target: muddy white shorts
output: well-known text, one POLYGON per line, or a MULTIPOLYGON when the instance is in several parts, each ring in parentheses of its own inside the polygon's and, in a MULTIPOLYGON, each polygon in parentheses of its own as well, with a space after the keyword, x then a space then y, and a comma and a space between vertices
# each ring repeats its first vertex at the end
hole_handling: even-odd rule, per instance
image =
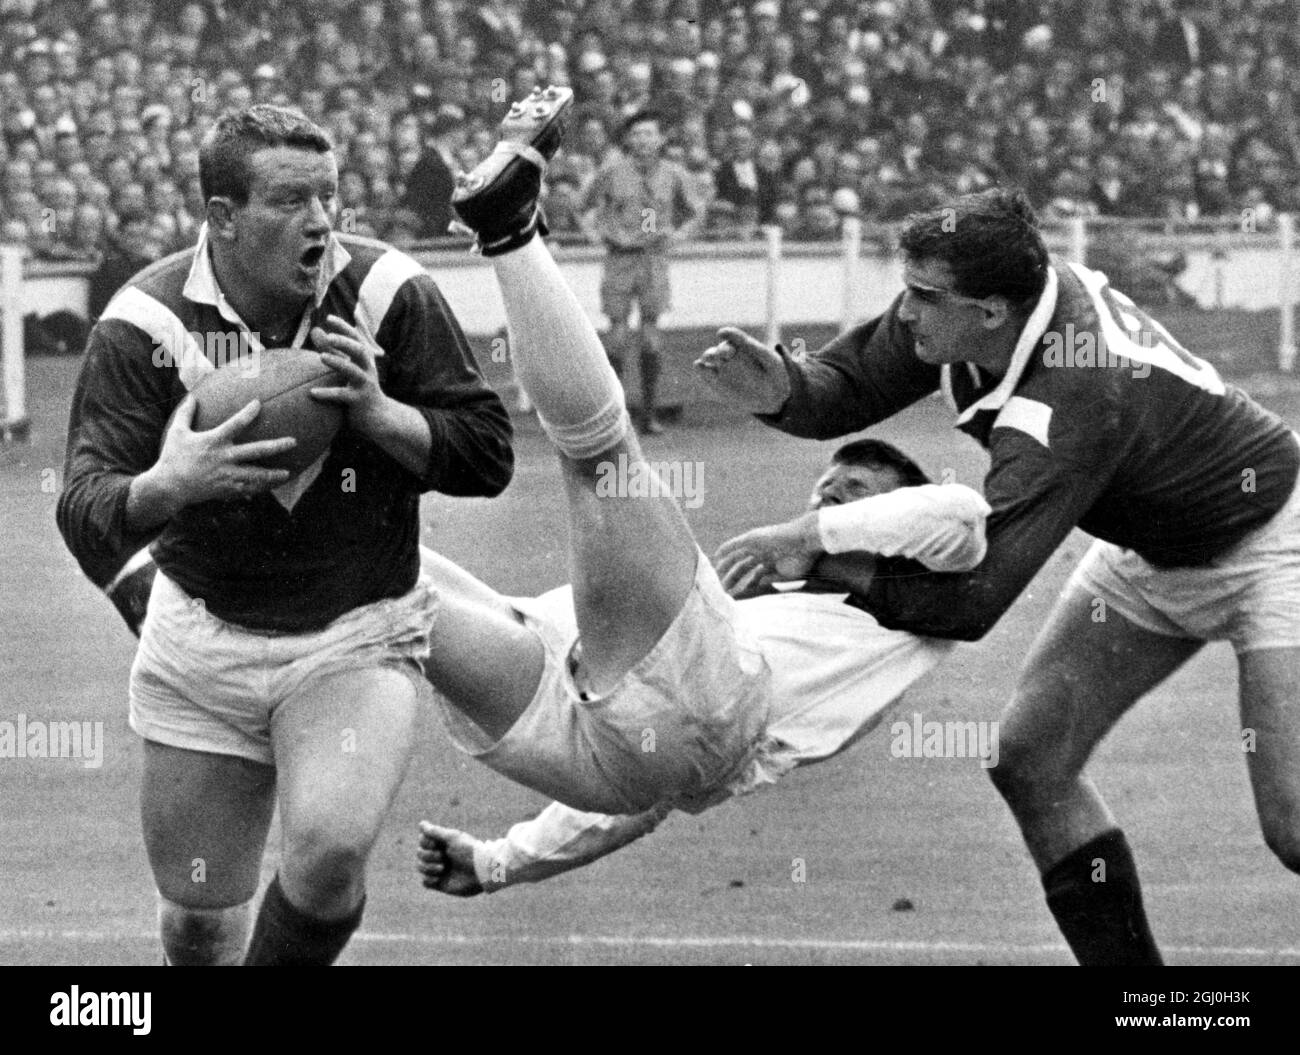
POLYGON ((544 645, 545 663, 538 689, 528 708, 502 738, 494 742, 439 694, 438 700, 452 739, 461 750, 513 780, 580 810, 618 814, 637 813, 663 801, 693 812, 718 799, 758 750, 769 715, 771 674, 759 648, 737 624, 735 602, 725 593, 706 557, 700 553, 694 583, 680 612, 654 648, 605 696, 584 695, 575 682, 571 660, 578 637, 571 588, 564 587, 535 598, 508 599, 544 645))
POLYGON ((1284 506, 1271 519, 1203 567, 1155 568, 1134 552, 1096 540, 1070 578, 1069 587, 1100 599, 1134 624, 1157 634, 1200 640, 1230 640, 1238 653, 1271 648, 1300 647, 1300 489, 1298 485, 1284 506))
POLYGON ((319 631, 297 634, 264 634, 220 620, 160 571, 155 578, 130 679, 130 726, 143 737, 162 744, 197 751, 242 757, 273 765, 270 734, 272 715, 287 701, 309 694, 314 683, 341 670, 397 669, 408 675, 422 692, 427 692, 420 664, 429 651, 429 633, 436 615, 436 595, 423 579, 405 596, 367 604, 343 615, 319 631))

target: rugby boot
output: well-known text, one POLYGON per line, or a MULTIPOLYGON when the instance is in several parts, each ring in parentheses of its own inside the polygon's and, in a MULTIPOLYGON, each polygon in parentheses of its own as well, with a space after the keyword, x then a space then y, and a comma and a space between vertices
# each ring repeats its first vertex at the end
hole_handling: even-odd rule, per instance
POLYGON ((476 235, 476 248, 485 256, 498 255, 525 244, 535 233, 548 233, 538 202, 543 176, 564 135, 574 93, 568 87, 537 88, 523 101, 515 102, 501 123, 501 138, 492 153, 467 174, 458 174, 451 205, 463 225, 476 235))

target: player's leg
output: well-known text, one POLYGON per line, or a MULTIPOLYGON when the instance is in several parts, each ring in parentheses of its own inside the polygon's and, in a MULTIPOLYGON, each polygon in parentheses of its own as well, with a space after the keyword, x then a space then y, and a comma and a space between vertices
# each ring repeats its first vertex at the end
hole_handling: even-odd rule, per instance
POLYGON ((1255 802, 1266 844, 1286 867, 1300 874, 1300 648, 1283 647, 1241 652, 1238 657, 1243 741, 1255 802))
POLYGON ((545 660, 543 645, 535 633, 525 628, 520 617, 505 598, 454 563, 428 549, 421 548, 421 572, 429 578, 438 597, 438 611, 430 630, 430 653, 423 666, 428 680, 442 695, 494 741, 503 736, 526 709, 536 693, 545 660))
POLYGON ((634 497, 620 483, 649 473, 629 426, 623 392, 592 324, 543 243, 535 235, 541 226, 537 202, 543 168, 559 144, 572 94, 565 89, 549 89, 515 105, 502 123, 503 140, 489 157, 462 181, 453 196, 453 209, 476 234, 484 256, 491 258, 503 296, 517 376, 533 401, 541 423, 561 453, 572 535, 574 605, 581 637, 584 672, 598 691, 616 681, 649 651, 679 614, 694 582, 699 552, 675 501, 656 485, 653 497, 634 497))
POLYGON ((560 451, 570 524, 573 591, 584 665, 597 690, 616 681, 652 649, 681 610, 695 579, 699 551, 678 505, 666 487, 640 488, 624 486, 637 477, 648 481, 651 471, 628 424, 622 388, 604 357, 596 331, 540 238, 493 259, 511 329, 516 367, 537 408, 540 419, 560 451))
POLYGON ((274 805, 275 774, 271 767, 242 758, 171 747, 146 739, 144 748, 141 812, 145 845, 160 897, 159 914, 161 935, 167 962, 174 965, 237 965, 242 962, 248 937, 251 901, 257 890, 262 855, 274 805))
POLYGON ((272 715, 271 739, 276 761, 283 844, 280 869, 266 892, 249 947, 247 965, 328 965, 334 961, 359 925, 365 902, 364 879, 366 861, 410 759, 418 691, 415 673, 395 666, 337 670, 310 680, 300 691, 280 704, 272 715))
POLYGON ((1032 648, 999 731, 999 763, 989 773, 1019 823, 1032 857, 1042 873, 1048 904, 1080 964, 1152 964, 1161 962, 1145 918, 1135 864, 1123 834, 1083 769, 1093 749, 1133 704, 1196 653, 1202 642, 1156 634, 1129 621, 1112 608, 1103 621, 1095 621, 1094 597, 1084 589, 1070 588, 1062 598, 1032 648))

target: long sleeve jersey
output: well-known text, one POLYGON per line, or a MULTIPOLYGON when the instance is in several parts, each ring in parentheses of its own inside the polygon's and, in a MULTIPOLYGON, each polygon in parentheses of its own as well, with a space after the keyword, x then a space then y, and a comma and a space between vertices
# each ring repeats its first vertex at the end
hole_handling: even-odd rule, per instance
POLYGON ((255 342, 217 288, 204 241, 141 272, 114 297, 90 335, 71 410, 63 491, 57 505, 57 525, 85 573, 102 588, 148 543, 159 568, 219 618, 259 631, 300 632, 322 627, 350 609, 411 590, 418 575, 419 494, 433 489, 450 495, 491 496, 503 490, 512 475, 511 425, 501 401, 484 382, 460 327, 430 276, 410 256, 372 240, 339 235, 331 244, 329 271, 309 315, 312 326, 335 314, 372 336, 384 354, 377 359, 381 387, 388 395, 419 410, 433 437, 427 464, 416 475, 344 423, 323 460, 310 470, 290 502, 268 492, 247 500, 212 500, 190 505, 157 529, 134 531, 124 516, 131 479, 155 465, 168 419, 189 390, 221 362, 222 353, 255 342))
POLYGON ((1134 551, 1156 567, 1202 566, 1268 520, 1288 499, 1300 468, 1300 451, 1290 428, 1188 352, 1161 326, 1096 272, 1073 265, 1049 269, 1048 284, 1019 336, 1008 371, 1002 378, 990 377, 969 364, 937 367, 918 360, 896 300, 882 315, 844 334, 801 362, 784 355, 792 393, 779 413, 761 419, 793 435, 826 440, 867 428, 941 388, 958 414, 956 426, 986 448, 992 462, 982 490, 992 509, 987 525, 987 553, 979 566, 963 574, 936 574, 903 557, 882 559, 867 595, 853 599, 887 627, 960 640, 977 640, 993 626, 1073 528, 1134 551))

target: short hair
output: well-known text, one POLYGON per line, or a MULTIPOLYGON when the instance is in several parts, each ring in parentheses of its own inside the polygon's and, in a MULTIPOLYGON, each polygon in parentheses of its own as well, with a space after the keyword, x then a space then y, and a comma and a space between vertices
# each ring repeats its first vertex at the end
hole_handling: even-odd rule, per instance
POLYGON ((662 114, 652 109, 643 109, 632 114, 623 121, 619 128, 619 140, 623 140, 636 124, 654 122, 661 132, 664 127, 664 119, 662 114))
POLYGON ((899 241, 899 250, 911 260, 936 260, 948 263, 956 280, 955 292, 972 297, 1004 296, 1019 310, 1027 309, 1041 294, 1047 282, 1048 252, 1037 226, 1037 218, 1023 190, 996 188, 958 197, 948 206, 908 216, 899 241))
POLYGON ((918 486, 931 483, 930 478, 915 461, 895 446, 885 441, 873 438, 864 438, 843 445, 834 452, 831 459, 833 464, 852 465, 867 468, 880 468, 894 471, 902 481, 902 486, 918 486))
POLYGON ((287 146, 323 153, 332 152, 333 145, 327 133, 299 110, 267 104, 258 104, 239 111, 227 111, 221 115, 205 137, 199 152, 199 173, 201 190, 205 201, 215 196, 229 197, 239 205, 247 204, 252 176, 250 157, 260 149, 287 146))

